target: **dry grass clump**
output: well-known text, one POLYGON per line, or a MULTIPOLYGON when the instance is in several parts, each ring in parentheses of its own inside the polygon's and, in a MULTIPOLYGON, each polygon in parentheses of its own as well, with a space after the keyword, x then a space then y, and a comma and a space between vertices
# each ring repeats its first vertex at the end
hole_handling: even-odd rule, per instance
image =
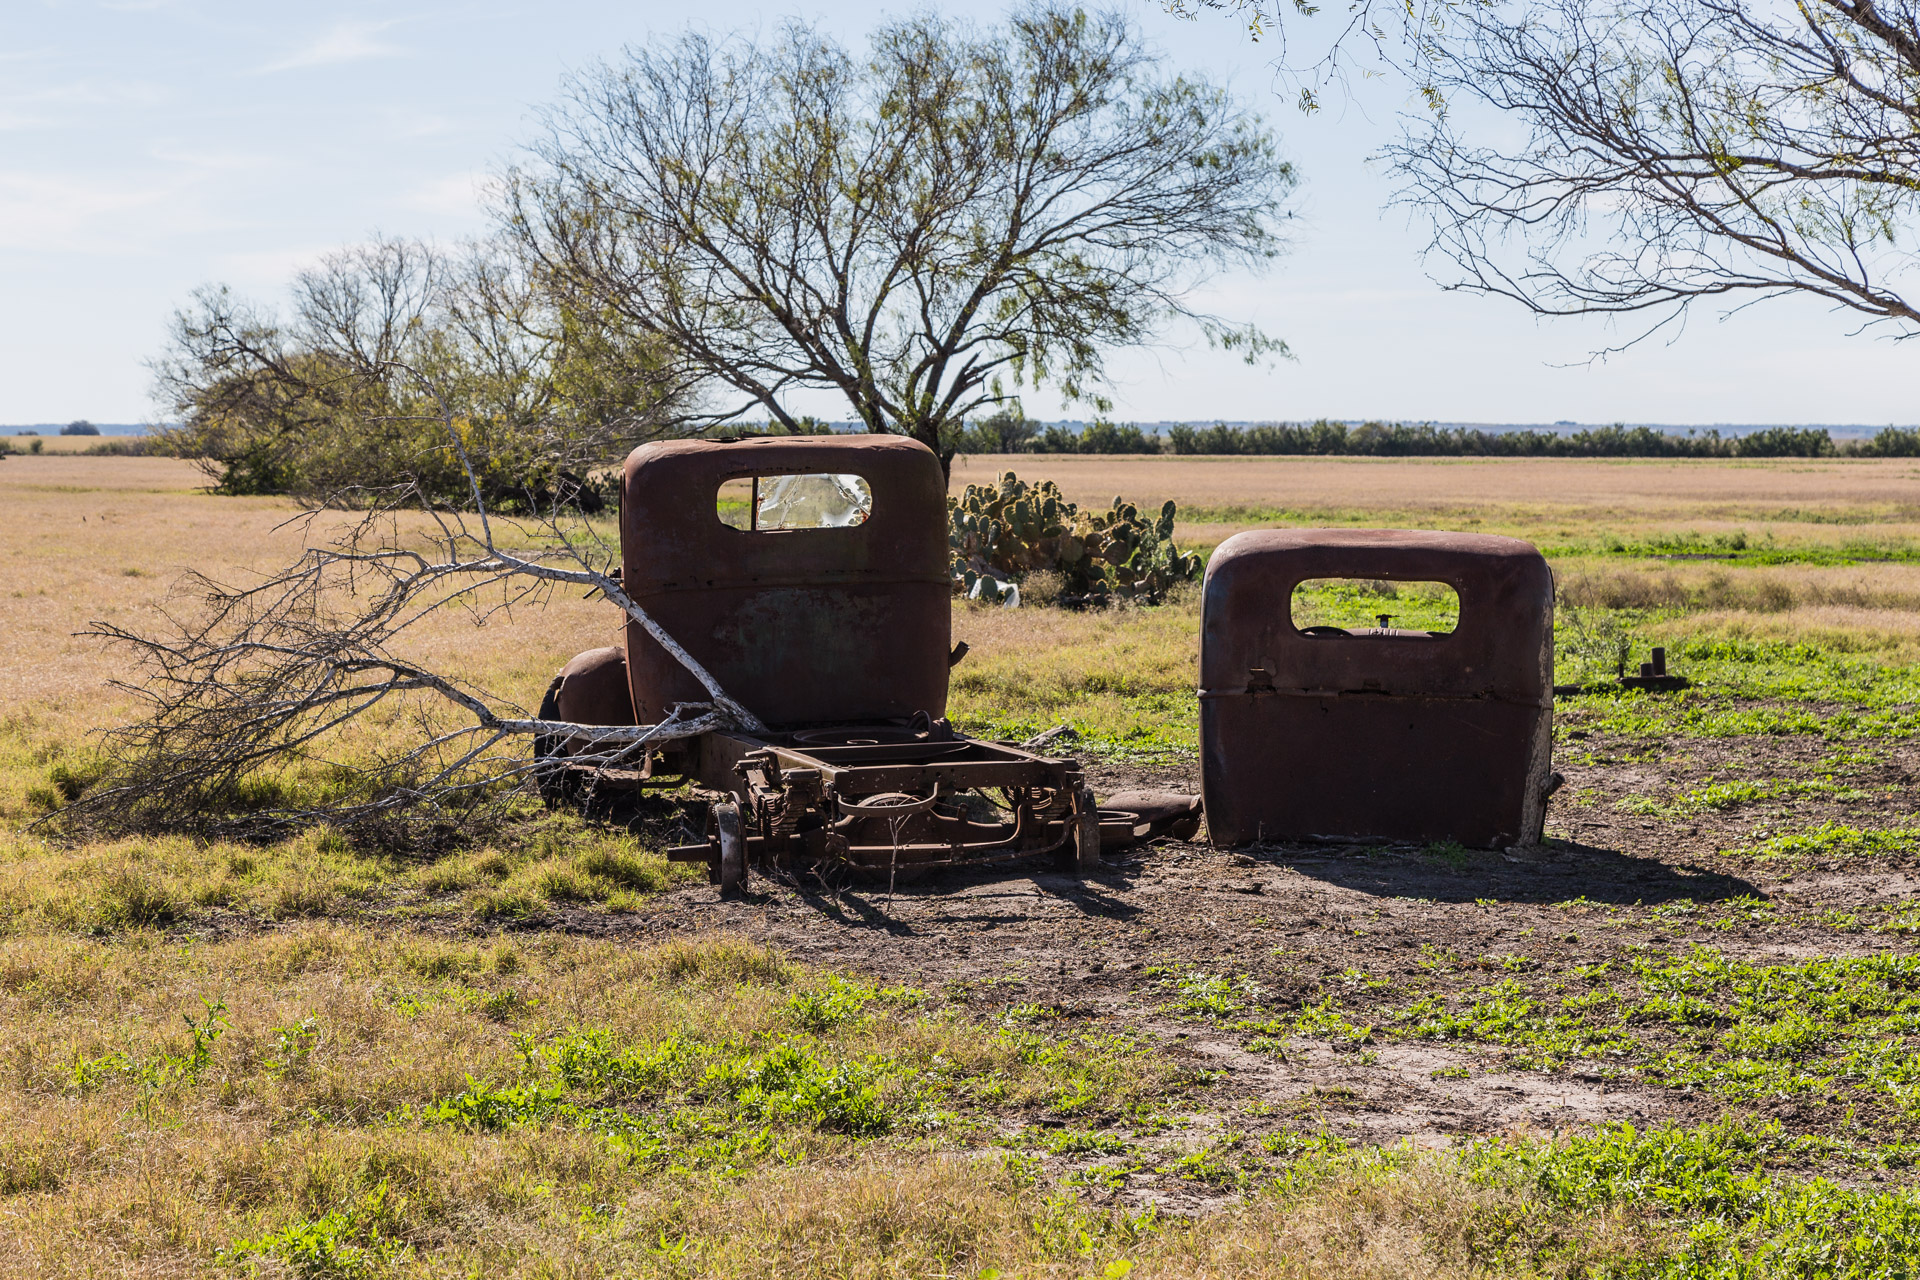
POLYGON ((948 710, 958 723, 1039 728, 1071 717, 1085 733, 1119 740, 1144 727, 1186 722, 1198 714, 1189 705, 1197 682, 1199 597, 1197 585, 1180 590, 1165 606, 1071 612, 1048 608, 1008 609, 968 602, 955 605, 953 637, 970 645, 970 652, 951 674, 948 710))
POLYGON ((1706 566, 1613 565, 1588 561, 1561 573, 1557 594, 1561 604, 1584 608, 1710 610, 1768 614, 1807 609, 1838 608, 1861 612, 1920 610, 1920 566, 1906 564, 1830 567, 1783 565, 1730 569, 1706 566))
POLYGON ((1651 644, 1689 638, 1725 639, 1739 641, 1776 641, 1810 645, 1831 653, 1866 655, 1882 663, 1920 663, 1920 614, 1895 610, 1867 609, 1834 605, 1790 608, 1779 612, 1758 613, 1740 610, 1709 610, 1645 624, 1638 631, 1651 644))
MULTIPOLYGON (((710 1276, 794 1275, 848 1277, 959 1275, 1047 1276, 1272 1277, 1350 1280, 1502 1274, 1474 1257, 1469 1245, 1476 1218, 1491 1217, 1502 1197, 1470 1186, 1437 1157, 1385 1175, 1336 1173, 1302 1195, 1272 1194, 1191 1220, 1106 1210, 1062 1198, 1048 1199, 1012 1185, 986 1161, 962 1159, 865 1161, 845 1170, 796 1169, 756 1180, 739 1200, 714 1200, 672 1217, 670 1229, 704 1245, 687 1274, 710 1276)), ((1573 1250, 1589 1263, 1615 1250, 1584 1241, 1573 1250)))
POLYGON ((351 914, 377 906, 416 915, 476 915, 483 919, 540 919, 558 907, 591 903, 619 913, 641 910, 652 895, 705 873, 701 867, 671 863, 639 838, 560 814, 529 819, 520 826, 494 832, 477 846, 436 857, 407 857, 383 848, 360 848, 324 826, 274 843, 202 842, 179 836, 71 843, 0 833, 0 935, 40 930, 105 935, 239 917, 258 923, 351 914))
POLYGON ((1345 1170, 1325 1174, 1300 1193, 1277 1192, 1191 1220, 1109 1209, 1019 1186, 989 1156, 885 1150, 843 1154, 839 1160, 763 1168, 728 1178, 635 1178, 632 1164, 599 1139, 578 1133, 522 1130, 470 1137, 388 1130, 361 1136, 297 1127, 274 1139, 236 1126, 187 1153, 145 1142, 110 1151, 102 1133, 76 1166, 66 1150, 46 1153, 45 1176, 94 1175, 60 1195, 23 1187, 0 1227, 0 1249, 24 1275, 200 1275, 222 1250, 286 1225, 363 1212, 395 1246, 393 1265, 296 1269, 309 1275, 805 1277, 1240 1277, 1345 1280, 1606 1274, 1660 1252, 1669 1235, 1623 1215, 1569 1215, 1541 1224, 1543 1240, 1508 1235, 1530 1215, 1523 1198, 1477 1186, 1438 1154, 1391 1171, 1345 1170))
MULTIPOLYGON (((1694 638, 1781 641, 1814 645, 1830 652, 1870 655, 1887 662, 1920 661, 1920 566, 1901 564, 1832 567, 1768 566, 1733 569, 1709 566, 1618 565, 1586 561, 1560 571, 1558 594, 1563 649, 1579 642, 1597 619, 1639 615, 1632 628, 1641 642, 1659 643, 1694 638)), ((1589 677, 1611 674, 1611 653, 1597 656, 1598 665, 1589 677)))
MULTIPOLYGON (((146 931, 109 945, 46 933, 0 940, 0 1253, 11 1274, 188 1275, 252 1240, 257 1261, 300 1269, 303 1246, 332 1251, 308 1258, 310 1274, 381 1274, 408 1251, 412 1274, 632 1274, 635 1267, 696 1274, 921 1275, 989 1260, 1079 1261, 1079 1226, 1035 1238, 1034 1216, 1060 1213, 1001 1173, 998 1157, 980 1151, 979 1108, 1023 1110, 1093 1096, 1101 1115, 1166 1095, 1175 1073, 1149 1055, 1097 1041, 1057 1040, 919 1006, 921 998, 821 978, 730 938, 644 949, 564 938, 467 943, 313 924, 279 933, 186 947, 146 931), (437 1103, 486 1089, 538 1095, 544 1052, 580 1027, 639 1052, 693 1045, 748 1058, 795 1043, 827 1060, 960 1082, 942 1096, 976 1118, 878 1140, 793 1121, 739 1123, 721 1111, 684 1133, 670 1111, 655 1121, 678 1135, 665 1153, 544 1111, 502 1125, 438 1120, 437 1103)), ((1096 1242, 1126 1244, 1101 1211, 1088 1212, 1096 1242)))
POLYGON ((273 846, 203 844, 176 837, 69 845, 17 839, 0 868, 0 930, 44 929, 102 934, 176 925, 205 909, 220 908, 267 921, 327 915, 368 900, 402 869, 390 858, 357 852, 334 834, 321 828, 273 846))

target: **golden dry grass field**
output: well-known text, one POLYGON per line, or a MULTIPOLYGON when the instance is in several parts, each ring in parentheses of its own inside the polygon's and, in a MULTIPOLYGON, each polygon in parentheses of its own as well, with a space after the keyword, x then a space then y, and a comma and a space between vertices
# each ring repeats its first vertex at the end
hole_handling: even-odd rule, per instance
MULTIPOLYGON (((1560 586, 1559 678, 1592 685, 1556 708, 1556 767, 1567 773, 1541 849, 1154 846, 1083 884, 1045 871, 839 893, 763 880, 736 902, 659 856, 657 836, 539 812, 451 850, 364 849, 328 829, 256 846, 159 836, 70 845, 27 825, 85 783, 100 729, 132 712, 124 658, 74 634, 96 619, 138 629, 196 602, 179 584, 190 570, 231 582, 289 561, 304 536, 285 502, 212 497, 179 461, 77 455, 53 438, 43 453, 0 461, 0 1276, 1237 1276, 1902 1276, 1920 1253, 1920 866, 1920 748, 1920 464, 1869 460, 1729 462, 1018 457, 962 459, 955 485, 1016 469, 1085 502, 1181 503, 1181 541, 1207 550, 1241 527, 1312 523, 1473 529, 1529 537, 1549 552, 1560 586), (1636 656, 1662 642, 1696 686, 1665 698, 1605 689, 1622 644, 1636 656)), ((998 735, 1072 723, 1097 783, 1191 781, 1198 598, 1191 591, 1160 607, 1082 613, 956 605, 955 718, 998 735)), ((617 634, 607 606, 567 596, 480 629, 450 614, 422 632, 416 654, 530 707, 561 660, 617 634)), ((361 752, 408 728, 398 716, 338 750, 361 752)))
POLYGON ((1526 529, 1536 539, 1590 539, 1601 524, 1609 531, 1743 528, 1753 535, 1871 526, 1875 536, 1907 536, 1920 525, 1920 459, 1778 459, 1722 460, 1299 457, 1235 456, 975 455, 955 459, 953 484, 990 482, 1007 470, 1044 472, 1076 503, 1105 505, 1117 493, 1143 505, 1171 498, 1196 512, 1301 512, 1328 521, 1395 515, 1526 529))

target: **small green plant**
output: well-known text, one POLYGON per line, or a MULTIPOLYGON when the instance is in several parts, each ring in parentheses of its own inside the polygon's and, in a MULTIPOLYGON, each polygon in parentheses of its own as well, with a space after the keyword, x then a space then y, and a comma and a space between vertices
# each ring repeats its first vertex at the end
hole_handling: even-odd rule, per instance
POLYGON ((405 1202, 393 1203, 387 1178, 353 1202, 332 1210, 317 1219, 297 1222, 281 1231, 252 1239, 237 1240, 218 1254, 216 1260, 230 1266, 270 1259, 281 1263, 293 1275, 320 1280, 364 1280, 391 1270, 411 1257, 411 1247, 391 1236, 405 1202))
POLYGON ((1186 1180, 1227 1190, 1236 1190, 1245 1186, 1249 1179, 1245 1160, 1229 1157, 1245 1145, 1244 1135, 1228 1132, 1209 1144, 1174 1161, 1164 1167, 1164 1171, 1186 1180))
POLYGON ((1909 855, 1920 847, 1920 828, 1904 827, 1874 830, 1829 821, 1809 830, 1774 834, 1754 844, 1727 851, 1732 854, 1762 859, 1812 859, 1909 855))
POLYGON ((1178 997, 1172 1006, 1173 1010, 1186 1016, 1210 1020, 1226 1019, 1240 1013, 1261 994, 1261 987, 1246 976, 1230 977, 1195 971, 1160 980, 1162 985, 1174 990, 1178 997))
POLYGON ((147 1058, 136 1059, 123 1052, 115 1052, 98 1058, 78 1061, 70 1069, 75 1088, 84 1092, 116 1077, 132 1079, 148 1094, 195 1083, 211 1062, 214 1045, 228 1028, 227 1005, 223 1000, 203 1000, 205 1015, 198 1022, 190 1015, 182 1015, 191 1037, 187 1052, 181 1054, 159 1053, 147 1058))
POLYGON ((269 1059, 271 1072, 282 1077, 296 1077, 304 1071, 319 1037, 319 1029, 315 1018, 307 1017, 296 1023, 273 1027, 271 1032, 273 1039, 269 1059))
POLYGON ((787 1013, 802 1030, 823 1032, 859 1018, 871 1003, 880 1002, 911 1006, 925 999, 925 993, 917 989, 904 987, 882 989, 835 975, 828 975, 818 987, 796 993, 787 1002, 787 1013))
POLYGON ((1568 607, 1557 611, 1555 631, 1558 652, 1557 677, 1564 683, 1590 684, 1624 674, 1635 645, 1634 625, 1640 620, 1636 611, 1611 609, 1568 607))
POLYGON ((1095 1154, 1106 1155, 1126 1154, 1134 1145, 1121 1135, 1082 1129, 1068 1128, 1057 1130, 1030 1129, 1022 1136, 1035 1146, 1054 1154, 1065 1155, 1095 1154))

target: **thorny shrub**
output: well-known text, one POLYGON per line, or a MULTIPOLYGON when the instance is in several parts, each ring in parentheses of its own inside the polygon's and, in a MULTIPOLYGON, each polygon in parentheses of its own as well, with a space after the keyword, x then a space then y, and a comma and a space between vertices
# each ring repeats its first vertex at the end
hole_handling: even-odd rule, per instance
POLYGON ((955 592, 999 601, 1009 585, 1037 574, 1058 575, 1058 585, 1049 580, 1047 593, 1066 606, 1103 606, 1116 600, 1157 605, 1176 584, 1194 580, 1202 570, 1199 556, 1180 552, 1172 540, 1177 505, 1169 499, 1153 518, 1117 496, 1108 512, 1086 512, 1068 500, 1051 480, 1030 484, 1007 471, 997 486, 968 485, 959 497, 950 499, 950 551, 955 592))

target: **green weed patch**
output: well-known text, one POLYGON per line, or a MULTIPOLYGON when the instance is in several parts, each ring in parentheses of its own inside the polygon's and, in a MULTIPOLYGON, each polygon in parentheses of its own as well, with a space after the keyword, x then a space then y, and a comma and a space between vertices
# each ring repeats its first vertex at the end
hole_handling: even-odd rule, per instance
POLYGON ((1377 1009, 1378 1033, 1397 1038, 1453 1041, 1499 1047, 1509 1068, 1553 1070, 1576 1066, 1592 1074, 1708 1093, 1731 1102, 1756 1103, 1792 1097, 1808 1099, 1816 1106, 1866 1106, 1876 1113, 1897 1115, 1902 1125, 1920 1120, 1920 957, 1888 955, 1816 959, 1797 964, 1759 965, 1698 946, 1678 955, 1644 954, 1584 969, 1571 990, 1509 978, 1457 995, 1439 988, 1399 1007, 1377 1009))
POLYGON ((1619 1273, 1704 1280, 1709 1277, 1912 1277, 1920 1258, 1920 1191, 1910 1187, 1875 1189, 1783 1175, 1781 1169, 1813 1159, 1880 1164, 1877 1153, 1787 1134, 1779 1124, 1729 1120, 1694 1128, 1662 1126, 1643 1131, 1623 1124, 1546 1143, 1496 1141, 1479 1144, 1464 1156, 1464 1165, 1481 1184, 1519 1189, 1526 1195, 1525 1215, 1536 1221, 1512 1224, 1514 1237, 1550 1233, 1550 1220, 1560 1214, 1610 1211, 1660 1215, 1682 1229, 1671 1246, 1619 1273))
POLYGON ((1826 822, 1811 829, 1773 834, 1757 833, 1764 837, 1754 843, 1726 850, 1729 855, 1762 859, 1813 861, 1869 857, 1906 857, 1920 849, 1920 827, 1900 827, 1884 829, 1863 829, 1847 824, 1826 822))
POLYGON ((821 1134, 850 1140, 939 1133, 961 1138, 983 1131, 984 1109, 1038 1107, 1059 1115, 1111 1118, 1177 1082, 1150 1064, 1150 1045, 1132 1035, 1100 1032, 1048 1036, 1015 1019, 990 1030, 947 1014, 910 1014, 928 998, 913 988, 883 988, 830 974, 784 997, 774 1024, 753 1033, 717 1035, 692 1026, 658 1040, 626 1041, 606 1027, 569 1028, 542 1040, 525 1033, 513 1037, 523 1069, 520 1078, 491 1084, 468 1077, 462 1090, 394 1113, 393 1123, 481 1132, 525 1126, 565 1126, 602 1135, 632 1157, 664 1169, 743 1170, 771 1160, 791 1160, 821 1134), (874 1013, 888 1010, 891 1035, 875 1040, 874 1013), (911 1029, 902 1034, 893 1019, 910 1016, 911 1029))
MULTIPOLYGON (((1809 566, 1834 566, 1867 563, 1913 563, 1920 560, 1920 547, 1905 539, 1849 540, 1836 544, 1777 544, 1770 532, 1754 537, 1741 530, 1709 534, 1683 530, 1633 540, 1609 535, 1558 543, 1541 549, 1552 557, 1594 555, 1624 559, 1713 560, 1731 565, 1752 566, 1802 565, 1809 566)), ((1836 524, 1831 515, 1783 512, 1777 518, 1803 523, 1836 524)))
POLYGON ((1687 673, 1694 687, 1675 693, 1655 694, 1590 684, 1580 696, 1565 701, 1556 717, 1558 729, 1605 733, 1631 738, 1713 738, 1803 735, 1834 743, 1908 739, 1920 732, 1920 667, 1884 664, 1855 655, 1829 653, 1807 645, 1698 639, 1669 646, 1669 668, 1687 673))
POLYGON ((1792 797, 1819 796, 1842 802, 1864 798, 1866 792, 1829 780, 1779 780, 1763 782, 1741 780, 1732 782, 1712 783, 1702 787, 1674 793, 1663 800, 1645 796, 1627 797, 1616 806, 1622 811, 1665 818, 1687 817, 1707 812, 1723 812, 1742 805, 1792 797))

